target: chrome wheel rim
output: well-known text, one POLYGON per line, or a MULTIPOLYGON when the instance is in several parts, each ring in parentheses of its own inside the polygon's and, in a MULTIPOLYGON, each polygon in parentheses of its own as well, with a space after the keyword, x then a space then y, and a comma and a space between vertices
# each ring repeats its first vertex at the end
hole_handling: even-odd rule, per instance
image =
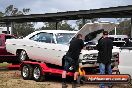
POLYGON ((25 78, 28 77, 29 73, 29 70, 27 66, 23 66, 22 74, 24 78, 25 76, 25 78))
POLYGON ((20 57, 21 62, 22 61, 26 60, 26 52, 24 51, 22 51, 20 57))
POLYGON ((41 72, 39 68, 37 67, 35 67, 33 74, 35 79, 39 79, 39 78, 41 74, 41 72))

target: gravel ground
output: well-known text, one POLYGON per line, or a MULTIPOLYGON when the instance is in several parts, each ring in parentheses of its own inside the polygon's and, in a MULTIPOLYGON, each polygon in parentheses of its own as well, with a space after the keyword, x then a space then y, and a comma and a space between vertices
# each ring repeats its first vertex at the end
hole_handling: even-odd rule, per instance
MULTIPOLYGON (((61 77, 47 77, 50 79, 44 82, 36 82, 32 80, 24 80, 21 78, 20 71, 16 70, 0 70, 0 88, 61 88, 61 77)), ((99 88, 97 84, 86 84, 80 87, 78 88, 99 88)), ((115 84, 113 88, 132 88, 132 87, 128 86, 129 85, 117 84, 119 85, 115 84)), ((68 88, 72 88, 71 84, 72 83, 68 82, 68 88)))

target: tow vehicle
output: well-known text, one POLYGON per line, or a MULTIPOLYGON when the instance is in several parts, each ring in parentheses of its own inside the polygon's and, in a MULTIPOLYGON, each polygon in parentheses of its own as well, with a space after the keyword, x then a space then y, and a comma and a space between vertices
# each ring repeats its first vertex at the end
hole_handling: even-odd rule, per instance
POLYGON ((9 63, 14 63, 12 64, 18 63, 17 58, 18 57, 14 55, 8 52, 7 52, 5 43, 7 39, 13 39, 17 38, 13 35, 7 34, 2 33, 4 34, 0 34, 0 63, 6 62, 9 63))

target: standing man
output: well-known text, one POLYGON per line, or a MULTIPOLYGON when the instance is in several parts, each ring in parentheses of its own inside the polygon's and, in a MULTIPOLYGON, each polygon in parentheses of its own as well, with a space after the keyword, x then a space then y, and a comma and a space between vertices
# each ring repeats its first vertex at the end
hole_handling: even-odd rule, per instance
POLYGON ((84 43, 82 39, 82 35, 80 34, 78 34, 76 38, 71 41, 70 44, 69 49, 66 55, 67 56, 71 58, 72 60, 72 64, 73 62, 72 66, 68 66, 66 63, 66 62, 65 60, 64 70, 62 74, 62 88, 66 88, 67 87, 66 82, 66 73, 69 69, 70 68, 72 67, 73 68, 74 76, 74 82, 72 86, 72 88, 76 88, 76 83, 77 79, 79 72, 78 74, 79 66, 79 57, 80 53, 84 46, 84 43))
MULTIPOLYGON (((111 63, 112 53, 113 45, 113 41, 112 40, 108 38, 108 33, 109 32, 105 31, 103 33, 103 38, 99 40, 97 46, 97 50, 99 51, 98 56, 97 62, 99 63, 100 74, 105 74, 105 73, 107 69, 108 74, 112 74, 111 63)), ((100 88, 105 88, 105 86, 102 82, 100 85, 100 88)), ((109 88, 111 88, 111 85, 108 85, 109 88)))

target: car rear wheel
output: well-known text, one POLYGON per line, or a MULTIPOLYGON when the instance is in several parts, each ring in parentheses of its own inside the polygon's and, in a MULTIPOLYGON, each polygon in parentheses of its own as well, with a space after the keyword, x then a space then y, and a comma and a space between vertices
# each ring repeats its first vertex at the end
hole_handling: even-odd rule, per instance
POLYGON ((21 71, 21 75, 24 80, 28 80, 33 78, 33 73, 32 75, 33 71, 33 67, 29 65, 25 64, 24 66, 23 64, 21 71))
POLYGON ((38 82, 41 82, 45 80, 45 76, 42 74, 42 70, 40 66, 39 65, 35 65, 37 66, 34 66, 33 75, 34 80, 38 82))
POLYGON ((22 50, 19 55, 19 61, 22 62, 28 60, 28 58, 27 54, 25 50, 22 50))

